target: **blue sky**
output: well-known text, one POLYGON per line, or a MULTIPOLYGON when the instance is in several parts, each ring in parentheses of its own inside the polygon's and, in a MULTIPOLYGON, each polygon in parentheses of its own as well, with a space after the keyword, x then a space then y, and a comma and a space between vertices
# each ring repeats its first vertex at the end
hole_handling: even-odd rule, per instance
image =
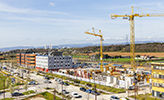
MULTIPOLYGON (((164 1, 160 0, 0 0, 0 32, 1 36, 0 43, 0 47, 25 46, 40 46, 52 44, 53 45, 83 43, 99 43, 99 37, 94 37, 83 33, 88 29, 92 30, 90 29, 93 27, 98 31, 99 29, 102 30, 102 34, 104 35, 104 43, 119 43, 126 42, 126 36, 130 34, 129 24, 129 20, 123 20, 122 18, 112 19, 110 18, 110 14, 114 13, 117 14, 130 14, 131 10, 131 6, 135 6, 134 11, 136 13, 164 13, 164 1), (138 6, 141 9, 137 9, 138 6)), ((164 40, 163 31, 164 21, 164 17, 146 17, 144 18, 135 18, 135 27, 136 41, 147 41, 154 40, 154 41, 158 40, 162 41, 164 40)))

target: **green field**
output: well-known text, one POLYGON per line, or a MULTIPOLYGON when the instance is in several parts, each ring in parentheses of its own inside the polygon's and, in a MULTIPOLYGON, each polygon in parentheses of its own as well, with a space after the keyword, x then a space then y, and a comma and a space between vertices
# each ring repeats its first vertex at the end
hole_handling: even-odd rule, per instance
MULTIPOLYGON (((146 95, 142 94, 140 94, 136 96, 136 99, 141 100, 160 100, 160 99, 152 97, 151 98, 151 94, 144 94, 146 95)), ((135 98, 135 96, 131 96, 129 97, 135 98)))
POLYGON ((85 55, 74 55, 71 57, 76 58, 89 58, 89 56, 85 55))
MULTIPOLYGON (((28 97, 22 100, 30 100, 32 98, 38 97, 42 97, 46 99, 47 100, 53 100, 53 94, 52 94, 48 92, 42 92, 44 93, 40 93, 36 95, 28 97)), ((56 96, 56 99, 54 100, 60 100, 62 99, 56 96)))
POLYGON ((28 91, 22 93, 25 95, 28 95, 36 92, 32 90, 28 91))

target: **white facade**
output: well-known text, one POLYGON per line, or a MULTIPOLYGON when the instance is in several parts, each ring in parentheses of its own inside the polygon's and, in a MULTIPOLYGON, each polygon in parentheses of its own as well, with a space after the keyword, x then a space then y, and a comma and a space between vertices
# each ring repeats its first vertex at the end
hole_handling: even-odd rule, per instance
POLYGON ((36 56, 36 67, 48 69, 48 56, 36 56))
POLYGON ((70 56, 36 56, 36 68, 46 69, 50 70, 61 69, 65 69, 73 67, 72 66, 72 57, 70 56))

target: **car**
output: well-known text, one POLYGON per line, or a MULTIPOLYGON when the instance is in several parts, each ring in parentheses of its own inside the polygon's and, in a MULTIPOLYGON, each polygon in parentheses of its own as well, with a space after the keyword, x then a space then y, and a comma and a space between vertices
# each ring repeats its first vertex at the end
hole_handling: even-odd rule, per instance
POLYGON ((51 78, 47 77, 45 77, 43 78, 49 80, 51 78))
POLYGON ((34 85, 38 84, 34 81, 31 81, 27 83, 30 85, 34 85))
POLYGON ((90 84, 85 84, 89 87, 92 87, 92 85, 90 84))
POLYGON ((44 83, 53 83, 51 81, 47 80, 45 80, 44 83))
POLYGON ((88 93, 91 93, 92 91, 93 90, 89 89, 85 91, 88 93))
POLYGON ((110 100, 121 100, 116 96, 112 96, 111 95, 110 100))
POLYGON ((65 86, 69 86, 69 84, 65 82, 64 83, 65 86))
POLYGON ((99 95, 101 94, 96 91, 95 91, 90 92, 94 95, 97 94, 95 95, 99 95))
POLYGON ((77 92, 73 92, 72 91, 71 96, 75 98, 79 98, 80 96, 77 92))
POLYGON ((136 88, 133 86, 131 86, 127 89, 130 90, 134 90, 136 88))
POLYGON ((63 90, 61 91, 65 94, 69 94, 70 93, 65 90, 63 90))
POLYGON ((16 92, 12 93, 12 96, 22 96, 24 94, 21 93, 16 92))
POLYGON ((81 87, 80 90, 85 92, 87 90, 83 87, 81 87))

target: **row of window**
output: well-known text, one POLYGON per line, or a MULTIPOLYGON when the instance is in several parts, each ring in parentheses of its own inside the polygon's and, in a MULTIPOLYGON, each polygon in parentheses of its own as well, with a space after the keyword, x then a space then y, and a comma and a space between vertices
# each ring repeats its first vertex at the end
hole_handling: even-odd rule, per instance
POLYGON ((164 79, 164 75, 157 74, 153 74, 154 79, 155 78, 159 78, 164 79))
MULTIPOLYGON (((71 61, 59 61, 61 62, 58 61, 53 63, 69 63, 71 61)), ((51 63, 51 62, 50 61, 50 63, 51 63)))
POLYGON ((164 84, 162 83, 155 83, 154 81, 153 86, 160 87, 164 88, 164 84))
POLYGON ((159 97, 160 98, 164 98, 164 93, 162 92, 152 90, 152 96, 159 97))
POLYGON ((154 64, 153 69, 164 70, 164 66, 155 66, 154 64))
MULTIPOLYGON (((69 67, 71 65, 56 65, 52 66, 49 66, 50 68, 55 67, 69 67)), ((44 65, 38 64, 35 66, 42 66, 44 65)), ((46 67, 48 66, 43 66, 46 67)))
POLYGON ((35 61, 35 59, 26 59, 26 61, 35 61))

